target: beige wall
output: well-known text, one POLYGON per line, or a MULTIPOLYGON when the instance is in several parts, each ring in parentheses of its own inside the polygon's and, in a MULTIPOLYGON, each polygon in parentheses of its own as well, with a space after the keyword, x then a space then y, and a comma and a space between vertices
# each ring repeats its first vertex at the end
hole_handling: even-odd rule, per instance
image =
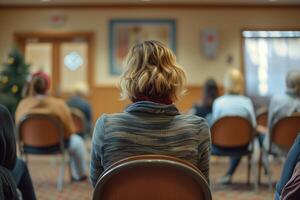
POLYGON ((57 32, 80 31, 90 31, 95 33, 95 69, 95 82, 99 85, 115 85, 117 78, 110 76, 108 70, 108 50, 109 46, 108 41, 108 23, 110 19, 119 18, 147 19, 158 18, 169 18, 177 20, 177 54, 179 63, 184 67, 187 73, 189 85, 200 85, 207 76, 211 76, 217 78, 220 83, 225 70, 229 67, 226 60, 229 55, 233 55, 233 66, 240 67, 241 61, 241 44, 240 31, 244 28, 281 28, 300 29, 300 9, 244 9, 240 10, 236 8, 232 9, 227 8, 225 9, 160 9, 127 9, 93 9, 49 10, 0 10, 0 60, 5 59, 9 50, 12 45, 14 32, 57 32), (218 56, 213 60, 206 59, 201 52, 200 31, 206 28, 214 28, 219 32, 220 44, 218 56), (61 28, 51 28, 48 24, 48 17, 53 13, 64 13, 66 17, 66 24, 61 28))
POLYGON ((296 29, 300 30, 300 9, 277 9, 273 8, 259 9, 255 8, 251 9, 212 9, 116 9, 85 9, 49 10, 45 9, 19 10, 0 10, 0 62, 3 62, 13 42, 13 34, 16 32, 63 32, 86 31, 95 33, 95 42, 94 79, 98 87, 94 88, 93 94, 90 99, 94 108, 95 117, 104 112, 109 113, 121 111, 128 102, 120 102, 117 88, 115 86, 118 78, 109 76, 109 59, 108 50, 109 46, 108 29, 109 20, 115 18, 148 19, 156 18, 163 19, 163 18, 174 19, 177 21, 177 54, 179 63, 183 66, 187 73, 189 88, 188 94, 178 105, 179 109, 183 111, 188 109, 193 103, 199 99, 202 82, 209 76, 216 78, 221 85, 223 75, 229 66, 226 62, 228 56, 232 54, 233 58, 232 66, 241 67, 241 30, 246 28, 251 29, 261 28, 266 29, 296 29), (206 59, 201 52, 200 31, 206 28, 211 28, 216 29, 219 33, 220 44, 218 56, 213 60, 206 59), (61 28, 51 28, 48 24, 48 17, 53 13, 64 13, 66 17, 66 24, 61 28))

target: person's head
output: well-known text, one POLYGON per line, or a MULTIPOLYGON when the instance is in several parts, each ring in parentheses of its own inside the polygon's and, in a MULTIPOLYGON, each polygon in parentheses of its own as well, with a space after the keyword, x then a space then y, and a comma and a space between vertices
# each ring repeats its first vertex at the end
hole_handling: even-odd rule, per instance
POLYGON ((73 88, 72 91, 73 95, 84 97, 88 95, 89 91, 87 84, 84 82, 79 82, 75 83, 73 88))
POLYGON ((298 70, 292 70, 287 73, 286 80, 286 85, 287 91, 300 97, 300 71, 298 70))
POLYGON ((122 99, 129 99, 132 101, 138 100, 140 96, 145 96, 151 99, 168 99, 173 102, 177 101, 184 92, 185 88, 186 77, 184 72, 176 62, 176 58, 172 51, 161 43, 160 42, 151 40, 152 41, 144 41, 133 46, 130 50, 125 61, 125 70, 122 75, 120 81, 121 95, 122 99))
POLYGON ((234 68, 232 68, 227 71, 225 75, 223 85, 224 83, 224 89, 226 94, 243 94, 244 92, 244 80, 243 76, 239 70, 234 68))
POLYGON ((30 83, 30 94, 33 95, 42 95, 46 94, 48 90, 50 87, 50 79, 48 75, 43 72, 37 72, 32 75, 32 79, 30 83))
POLYGON ((213 102, 219 95, 219 90, 217 84, 215 80, 211 78, 210 78, 205 81, 203 89, 203 104, 209 106, 211 106, 213 102))

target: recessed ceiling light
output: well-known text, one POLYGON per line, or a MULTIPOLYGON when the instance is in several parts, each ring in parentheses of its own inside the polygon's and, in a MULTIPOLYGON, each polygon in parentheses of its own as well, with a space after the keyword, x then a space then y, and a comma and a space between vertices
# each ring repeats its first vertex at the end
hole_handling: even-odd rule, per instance
POLYGON ((267 0, 270 2, 277 2, 277 0, 267 0))
POLYGON ((151 0, 140 0, 143 2, 149 2, 153 0, 151 0))
POLYGON ((50 0, 41 0, 41 2, 50 2, 50 0))

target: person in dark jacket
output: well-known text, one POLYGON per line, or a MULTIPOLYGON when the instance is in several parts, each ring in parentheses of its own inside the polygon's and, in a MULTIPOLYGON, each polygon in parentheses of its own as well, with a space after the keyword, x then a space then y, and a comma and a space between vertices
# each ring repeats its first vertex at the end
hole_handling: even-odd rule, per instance
POLYGON ((87 85, 81 82, 76 83, 73 90, 73 94, 67 102, 68 106, 72 109, 74 108, 80 110, 84 116, 85 120, 85 129, 84 133, 80 133, 80 135, 86 136, 90 135, 92 128, 93 125, 92 120, 92 109, 90 104, 86 99, 87 94, 88 96, 88 89, 87 85))
MULTIPOLYGON (((15 128, 11 117, 7 109, 0 104, 0 165, 3 169, 0 171, 6 171, 5 169, 10 171, 16 184, 18 188, 21 192, 24 200, 35 200, 36 198, 33 186, 29 172, 27 166, 23 160, 17 158, 16 151, 15 128)), ((5 180, 8 180, 6 175, 5 180)))
POLYGON ((190 111, 189 110, 188 114, 194 114, 200 117, 207 119, 208 122, 210 122, 212 113, 212 106, 214 101, 218 96, 219 98, 219 90, 217 84, 215 80, 211 78, 210 78, 206 80, 204 84, 202 96, 202 102, 200 103, 194 104, 190 111))

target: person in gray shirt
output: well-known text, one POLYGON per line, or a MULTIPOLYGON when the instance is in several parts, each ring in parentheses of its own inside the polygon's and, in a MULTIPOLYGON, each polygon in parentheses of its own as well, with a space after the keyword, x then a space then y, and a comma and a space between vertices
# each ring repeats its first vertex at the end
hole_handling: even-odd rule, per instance
POLYGON ((211 144, 209 127, 205 119, 199 117, 194 115, 186 115, 180 114, 174 103, 183 94, 186 77, 183 70, 177 65, 174 53, 158 41, 144 41, 133 46, 129 52, 125 63, 125 70, 120 79, 121 96, 125 99, 133 101, 122 113, 104 114, 97 120, 93 134, 92 147, 92 156, 90 166, 90 177, 94 188, 102 172, 114 163, 124 158, 136 155, 153 154, 157 154, 173 156, 187 161, 195 165, 203 174, 209 184, 209 163, 211 144))
MULTIPOLYGON (((254 128, 256 127, 256 121, 255 116, 254 107, 249 97, 243 96, 244 90, 244 80, 243 76, 239 70, 235 69, 230 69, 225 75, 224 79, 224 83, 225 95, 222 96, 216 99, 213 104, 212 121, 214 123, 220 118, 227 116, 238 116, 242 117, 246 119, 251 123, 254 128)), ((220 183, 225 184, 229 184, 236 169, 242 157, 230 157, 230 166, 227 172, 219 181, 220 183)), ((212 144, 212 154, 221 154, 222 151, 228 150, 228 148, 219 147, 212 144)), ((229 150, 233 151, 245 151, 248 149, 248 145, 245 146, 232 149, 229 150)))
MULTIPOLYGON (((268 151, 269 149, 270 137, 270 133, 271 133, 274 126, 279 120, 287 116, 289 116, 296 112, 300 113, 300 71, 298 70, 292 70, 287 73, 286 78, 286 90, 285 94, 281 94, 273 96, 270 103, 269 107, 268 122, 268 133, 264 140, 264 146, 268 151)), ((274 144, 271 151, 274 153, 287 153, 282 151, 279 147, 274 144)))

